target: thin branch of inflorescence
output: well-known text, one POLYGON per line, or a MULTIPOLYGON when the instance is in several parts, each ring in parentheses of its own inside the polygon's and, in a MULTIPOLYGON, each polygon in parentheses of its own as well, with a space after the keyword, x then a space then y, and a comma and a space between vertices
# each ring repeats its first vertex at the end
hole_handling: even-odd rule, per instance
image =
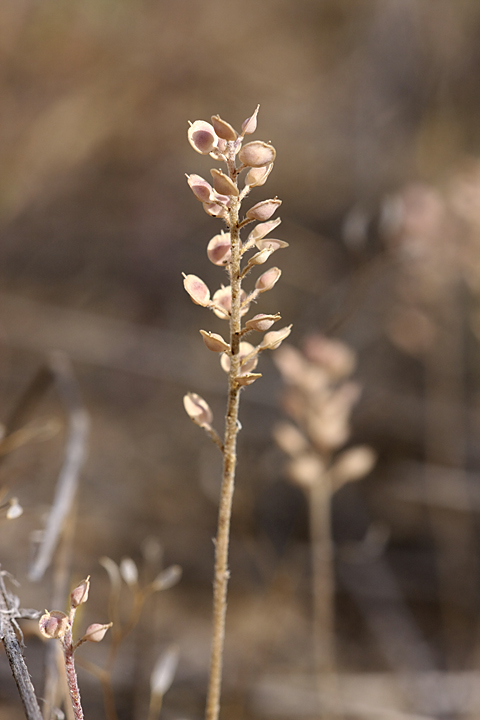
POLYGON ((251 270, 265 262, 275 250, 288 246, 285 242, 267 237, 281 220, 269 220, 282 202, 276 198, 259 202, 247 211, 245 218, 240 219, 241 204, 252 188, 263 185, 271 172, 276 154, 272 144, 256 141, 243 145, 245 135, 256 131, 258 106, 253 115, 244 122, 240 133, 217 115, 212 118, 212 124, 199 120, 190 125, 188 136, 191 145, 198 152, 226 163, 227 173, 212 168, 213 187, 199 175, 187 176, 189 186, 208 214, 224 220, 229 231, 212 237, 206 249, 211 263, 227 268, 230 285, 217 290, 212 297, 206 284, 196 275, 184 275, 184 286, 194 303, 212 310, 216 316, 229 322, 229 339, 208 331, 200 330, 206 347, 211 351, 221 353, 221 366, 228 375, 228 399, 223 444, 212 426, 213 414, 207 402, 193 392, 184 397, 184 408, 194 423, 203 428, 223 453, 223 470, 215 551, 212 647, 206 713, 206 720, 217 720, 219 716, 227 602, 229 537, 235 479, 240 391, 262 375, 254 372, 261 352, 266 349, 275 350, 290 333, 290 326, 277 331, 268 331, 257 347, 241 339, 249 331, 266 332, 280 318, 280 314, 271 315, 259 314, 242 324, 242 317, 248 313, 250 305, 260 294, 273 288, 282 273, 277 267, 267 270, 257 280, 254 288, 248 295, 242 288, 242 281, 251 270), (259 222, 243 244, 240 234, 242 228, 253 222, 259 222), (242 269, 242 257, 255 247, 257 251, 242 269), (238 177, 243 170, 248 170, 242 190, 238 185, 238 177))

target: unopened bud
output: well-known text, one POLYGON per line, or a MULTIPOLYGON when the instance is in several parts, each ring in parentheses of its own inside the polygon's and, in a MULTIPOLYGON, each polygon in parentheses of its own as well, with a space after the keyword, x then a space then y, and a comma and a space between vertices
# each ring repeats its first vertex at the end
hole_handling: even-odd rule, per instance
POLYGON ((253 115, 246 119, 242 124, 242 135, 255 133, 257 126, 257 116, 259 111, 260 105, 257 105, 253 115))
POLYGON ((186 175, 188 184, 197 199, 203 203, 211 201, 213 190, 212 186, 205 180, 201 176, 194 174, 186 175))
POLYGON ((70 604, 73 609, 84 603, 88 600, 90 584, 90 575, 86 579, 81 582, 78 586, 74 588, 70 595, 70 604))
POLYGON ((267 221, 276 211, 281 204, 283 202, 277 198, 259 202, 247 211, 246 216, 247 218, 252 220, 267 221))
POLYGON ((240 150, 238 156, 242 164, 249 167, 261 167, 269 165, 274 162, 276 155, 275 149, 271 144, 260 141, 253 141, 243 146, 240 150))
POLYGON ((247 174, 245 180, 245 185, 252 187, 257 187, 262 186, 266 183, 267 179, 273 168, 273 162, 265 166, 257 168, 251 168, 247 174))
POLYGON ((207 256, 212 263, 218 266, 224 266, 231 260, 231 245, 230 234, 222 232, 218 235, 215 235, 208 244, 207 249, 207 256))
POLYGON ((245 323, 245 327, 249 330, 253 330, 263 332, 267 331, 275 322, 279 320, 281 316, 278 312, 276 315, 260 314, 256 315, 245 323))
POLYGON ((109 628, 113 626, 111 622, 107 624, 92 623, 87 629, 82 639, 83 641, 96 642, 101 642, 109 628))
POLYGON ((291 331, 292 325, 289 325, 279 330, 273 331, 268 332, 264 337, 259 347, 264 350, 266 349, 273 350, 277 349, 286 338, 290 335, 291 331))
POLYGON ((192 274, 187 275, 183 274, 184 280, 184 287, 194 303, 204 307, 208 307, 210 303, 210 292, 206 284, 198 277, 192 274))
POLYGON ((60 611, 52 611, 50 612, 46 610, 44 615, 39 619, 39 628, 42 635, 47 638, 50 639, 62 638, 64 636, 69 624, 69 620, 67 615, 60 611))
POLYGON ((267 291, 273 288, 279 279, 281 275, 281 271, 278 267, 273 267, 268 270, 260 276, 257 280, 255 285, 255 289, 260 293, 267 291))
POLYGON ((193 422, 201 427, 210 427, 211 423, 213 420, 213 414, 207 402, 202 397, 195 393, 188 393, 183 397, 183 402, 185 410, 193 422))
POLYGON ((225 341, 221 335, 203 330, 200 330, 203 339, 205 344, 208 349, 214 352, 227 352, 230 348, 229 344, 225 341))
POLYGON ((192 147, 200 154, 208 154, 218 146, 218 137, 215 132, 213 126, 204 121, 198 120, 191 124, 188 130, 188 139, 192 147))
POLYGON ((211 117, 213 127, 215 132, 218 137, 226 141, 233 141, 237 139, 237 134, 233 127, 229 123, 225 121, 218 115, 211 117))
POLYGON ((282 222, 280 218, 276 218, 276 219, 256 225, 254 229, 250 232, 248 237, 247 242, 254 243, 256 244, 258 240, 265 237, 267 235, 282 222))
POLYGON ((224 173, 214 168, 210 170, 213 180, 213 185, 216 192, 222 195, 227 196, 238 196, 239 192, 238 188, 234 182, 224 173))

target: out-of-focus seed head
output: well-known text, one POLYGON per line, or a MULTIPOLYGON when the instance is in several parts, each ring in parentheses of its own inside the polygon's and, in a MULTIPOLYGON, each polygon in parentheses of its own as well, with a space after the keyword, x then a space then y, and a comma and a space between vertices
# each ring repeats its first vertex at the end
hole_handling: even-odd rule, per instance
POLYGON ((207 402, 202 397, 195 393, 190 392, 184 396, 183 401, 184 407, 186 412, 193 422, 201 427, 210 427, 213 420, 213 414, 207 402))
POLYGON ((192 174, 190 175, 186 175, 188 184, 197 199, 203 203, 207 202, 211 202, 212 197, 213 193, 213 189, 211 185, 205 180, 200 176, 196 174, 192 174))
POLYGON ((204 330, 200 330, 203 340, 205 344, 208 349, 214 352, 227 352, 230 348, 229 344, 225 341, 221 335, 204 330))
POLYGON ((44 615, 39 619, 39 628, 42 635, 48 639, 55 639, 64 637, 65 633, 69 626, 69 620, 67 615, 60 611, 52 611, 50 612, 46 610, 44 615))
POLYGON ((210 170, 213 180, 213 185, 216 192, 222 195, 228 196, 232 196, 236 197, 240 194, 238 188, 235 184, 227 175, 222 172, 214 168, 210 170))
POLYGON ((82 639, 86 641, 93 642, 101 642, 105 636, 105 635, 108 630, 112 625, 111 621, 110 623, 106 624, 92 623, 87 629, 83 638, 82 639))
POLYGON ((267 179, 273 168, 273 163, 268 164, 268 165, 257 168, 251 168, 248 172, 245 179, 245 185, 252 187, 258 187, 262 186, 266 183, 267 179))
POLYGON ((274 315, 262 314, 257 314, 257 315, 245 322, 245 328, 248 330, 253 330, 263 332, 267 331, 273 324, 281 318, 280 314, 278 313, 274 315))
POLYGON ((184 280, 184 287, 194 303, 207 308, 210 304, 210 292, 206 284, 198 277, 192 274, 187 275, 183 274, 184 280))
POLYGON ((226 141, 235 141, 238 137, 237 133, 234 129, 229 123, 225 121, 218 115, 211 117, 213 127, 215 132, 218 137, 226 141))
POLYGON ((261 201, 248 210, 246 214, 247 218, 252 220, 267 221, 274 214, 282 202, 282 201, 277 198, 261 201))
POLYGON ((277 349, 286 338, 290 335, 291 331, 292 325, 289 325, 279 330, 273 331, 268 332, 264 337, 259 347, 263 350, 267 349, 272 350, 277 349))
POLYGON ((231 243, 230 234, 222 231, 219 235, 215 235, 209 242, 207 249, 207 256, 212 263, 218 266, 224 266, 231 260, 231 243))
POLYGON ((242 135, 248 134, 252 134, 256 131, 257 127, 257 116, 259 111, 260 105, 257 105, 253 115, 246 119, 242 124, 242 135))
POLYGON ((305 453, 308 448, 308 442, 305 437, 296 426, 288 422, 281 422, 275 426, 273 432, 274 438, 281 450, 293 457, 301 453, 305 453))
POLYGON ((275 228, 281 223, 281 218, 276 218, 275 220, 271 220, 263 223, 259 223, 249 234, 247 241, 257 243, 257 241, 263 238, 271 232, 275 228))
POLYGON ((337 485, 361 479, 373 469, 377 460, 377 456, 371 447, 364 445, 360 445, 348 449, 338 455, 332 468, 332 474, 337 485))
POLYGON ((78 586, 74 588, 70 595, 70 604, 72 608, 77 608, 80 604, 84 603, 88 600, 90 585, 90 575, 86 579, 81 582, 78 586))
POLYGON ((256 282, 255 287, 258 293, 265 292, 273 288, 278 281, 281 275, 281 270, 277 267, 273 267, 268 270, 259 277, 256 282))
POLYGON ((126 584, 131 587, 135 587, 138 583, 138 569, 136 564, 131 557, 124 557, 120 563, 120 572, 122 577, 126 584))
POLYGON ((188 139, 192 147, 200 154, 208 154, 214 150, 218 145, 219 138, 218 138, 212 125, 204 121, 198 120, 191 124, 188 130, 188 139))
POLYGON ((253 141, 243 146, 238 153, 239 160, 244 166, 257 168, 266 166, 271 164, 275 161, 276 153, 275 149, 271 144, 260 141, 253 141))

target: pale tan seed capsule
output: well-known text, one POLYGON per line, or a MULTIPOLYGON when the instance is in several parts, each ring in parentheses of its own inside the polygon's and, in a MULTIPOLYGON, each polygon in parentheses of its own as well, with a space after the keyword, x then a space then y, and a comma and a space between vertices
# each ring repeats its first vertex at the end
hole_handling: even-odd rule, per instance
POLYGON ((110 623, 106 624, 92 623, 87 629, 83 638, 83 640, 91 642, 98 642, 102 641, 105 635, 108 630, 112 625, 111 621, 110 623))
POLYGON ((211 423, 213 420, 213 414, 207 402, 202 397, 195 393, 187 393, 183 399, 184 409, 193 422, 201 427, 210 427, 211 423))
POLYGON ((242 164, 248 167, 261 167, 269 165, 274 162, 276 155, 275 149, 271 144, 260 141, 252 141, 254 142, 248 143, 241 148, 238 154, 239 159, 242 164))
POLYGON ((81 604, 86 602, 88 600, 90 584, 90 576, 89 576, 84 580, 71 592, 70 597, 70 604, 72 608, 76 608, 81 604))
POLYGON ((268 249, 272 250, 272 252, 281 249, 288 247, 290 245, 286 242, 278 239, 268 238, 262 238, 255 243, 259 250, 268 249))
POLYGON ((208 154, 217 147, 219 139, 214 130, 213 126, 204 121, 198 120, 191 124, 188 130, 188 139, 192 147, 200 154, 208 154))
POLYGON ((214 352, 227 352, 230 348, 229 344, 225 341, 221 335, 204 330, 200 330, 203 340, 205 344, 208 349, 214 352))
POLYGON ((184 287, 194 303, 204 307, 210 306, 210 292, 206 284, 198 277, 192 274, 187 275, 183 274, 184 280, 184 287))
POLYGON ((227 175, 222 172, 214 168, 210 170, 213 180, 213 185, 216 192, 222 195, 227 196, 234 196, 236 197, 240 194, 238 188, 235 184, 227 175))
POLYGON ((253 384, 258 378, 262 377, 262 373, 247 373, 244 375, 236 376, 235 381, 239 387, 247 386, 253 384))
POLYGON ((253 242, 257 243, 258 240, 265 237, 267 235, 282 222, 280 218, 276 218, 275 220, 271 220, 267 222, 260 223, 250 232, 246 242, 253 242))
POLYGON ((39 628, 42 635, 48 639, 54 639, 61 638, 64 636, 69 624, 68 616, 64 613, 60 611, 50 611, 45 610, 45 614, 39 619, 39 628))
POLYGON ((261 275, 257 280, 255 285, 255 289, 260 293, 267 291, 273 288, 276 283, 279 279, 281 275, 281 271, 278 267, 273 267, 261 275))
POLYGON ((260 105, 257 105, 253 115, 246 119, 242 124, 242 135, 251 134, 255 132, 257 128, 257 116, 259 111, 260 105))
POLYGON ((247 211, 246 216, 248 219, 255 220, 264 221, 268 220, 275 212, 282 203, 278 198, 274 198, 259 202, 247 211))
POLYGON ((273 163, 270 163, 269 165, 258 168, 251 168, 248 172, 245 179, 245 185, 248 185, 250 187, 259 187, 265 184, 273 168, 273 163))
POLYGON ((214 130, 218 137, 226 141, 235 141, 238 137, 237 133, 234 129, 229 123, 225 121, 218 115, 211 117, 212 123, 214 130))
POLYGON ((209 242, 207 248, 207 256, 212 263, 218 266, 224 266, 231 260, 231 245, 230 234, 222 232, 218 235, 214 236, 209 242))
POLYGON ((211 185, 205 180, 201 176, 194 174, 186 175, 188 184, 197 199, 202 202, 211 202, 212 197, 213 193, 213 189, 211 185))
POLYGON ((291 331, 292 325, 289 325, 279 330, 273 331, 268 332, 264 337, 259 347, 264 350, 266 349, 273 350, 277 349, 286 338, 290 335, 291 331))
POLYGON ((280 314, 278 313, 274 315, 262 314, 256 315, 245 323, 245 328, 248 330, 253 330, 263 332, 267 331, 273 324, 281 318, 280 314))

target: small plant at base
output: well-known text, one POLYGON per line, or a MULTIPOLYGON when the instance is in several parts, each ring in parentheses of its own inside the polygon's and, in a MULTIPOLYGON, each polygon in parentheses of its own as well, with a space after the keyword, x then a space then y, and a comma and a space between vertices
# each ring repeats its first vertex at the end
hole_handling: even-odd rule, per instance
POLYGON ((70 596, 70 610, 68 615, 60 611, 46 611, 39 621, 40 632, 47 639, 60 639, 63 651, 67 681, 75 720, 80 720, 84 719, 74 660, 74 653, 83 642, 100 642, 104 637, 107 631, 113 623, 103 624, 95 623, 90 625, 83 636, 74 644, 73 639, 73 625, 77 608, 88 600, 90 578, 86 577, 72 592, 70 596))
POLYGON ((276 250, 286 247, 287 242, 267 237, 282 221, 270 220, 282 202, 277 197, 256 203, 240 218, 241 205, 252 189, 265 183, 273 167, 276 151, 270 143, 255 141, 243 144, 246 135, 256 131, 259 105, 253 115, 245 120, 240 133, 217 115, 211 118, 212 124, 199 120, 189 125, 188 138, 194 150, 226 164, 226 171, 211 169, 212 185, 198 175, 187 176, 187 181, 195 196, 202 204, 206 213, 225 221, 228 231, 215 235, 207 245, 207 256, 212 263, 227 270, 230 285, 220 287, 212 296, 206 284, 196 275, 184 275, 184 287, 194 303, 213 311, 215 315, 229 323, 229 340, 216 333, 200 330, 207 349, 221 354, 221 367, 228 375, 228 401, 223 442, 212 426, 213 415, 206 401, 194 392, 184 396, 185 410, 194 423, 203 428, 223 453, 223 472, 215 550, 212 647, 206 714, 207 720, 217 720, 219 715, 225 629, 228 570, 228 552, 231 514, 235 476, 240 390, 262 376, 255 371, 261 351, 276 349, 290 333, 291 325, 276 331, 269 331, 273 324, 280 319, 280 315, 259 314, 242 324, 242 318, 261 294, 274 287, 281 275, 281 269, 274 267, 262 273, 249 293, 242 289, 242 283, 251 270, 267 261, 276 250), (252 331, 265 332, 263 339, 256 347, 243 338, 252 331), (243 242, 240 235, 241 229, 253 222, 259 222, 243 242), (246 171, 243 187, 239 187, 238 181, 242 171, 246 171), (245 263, 245 256, 252 251, 256 252, 245 263))

